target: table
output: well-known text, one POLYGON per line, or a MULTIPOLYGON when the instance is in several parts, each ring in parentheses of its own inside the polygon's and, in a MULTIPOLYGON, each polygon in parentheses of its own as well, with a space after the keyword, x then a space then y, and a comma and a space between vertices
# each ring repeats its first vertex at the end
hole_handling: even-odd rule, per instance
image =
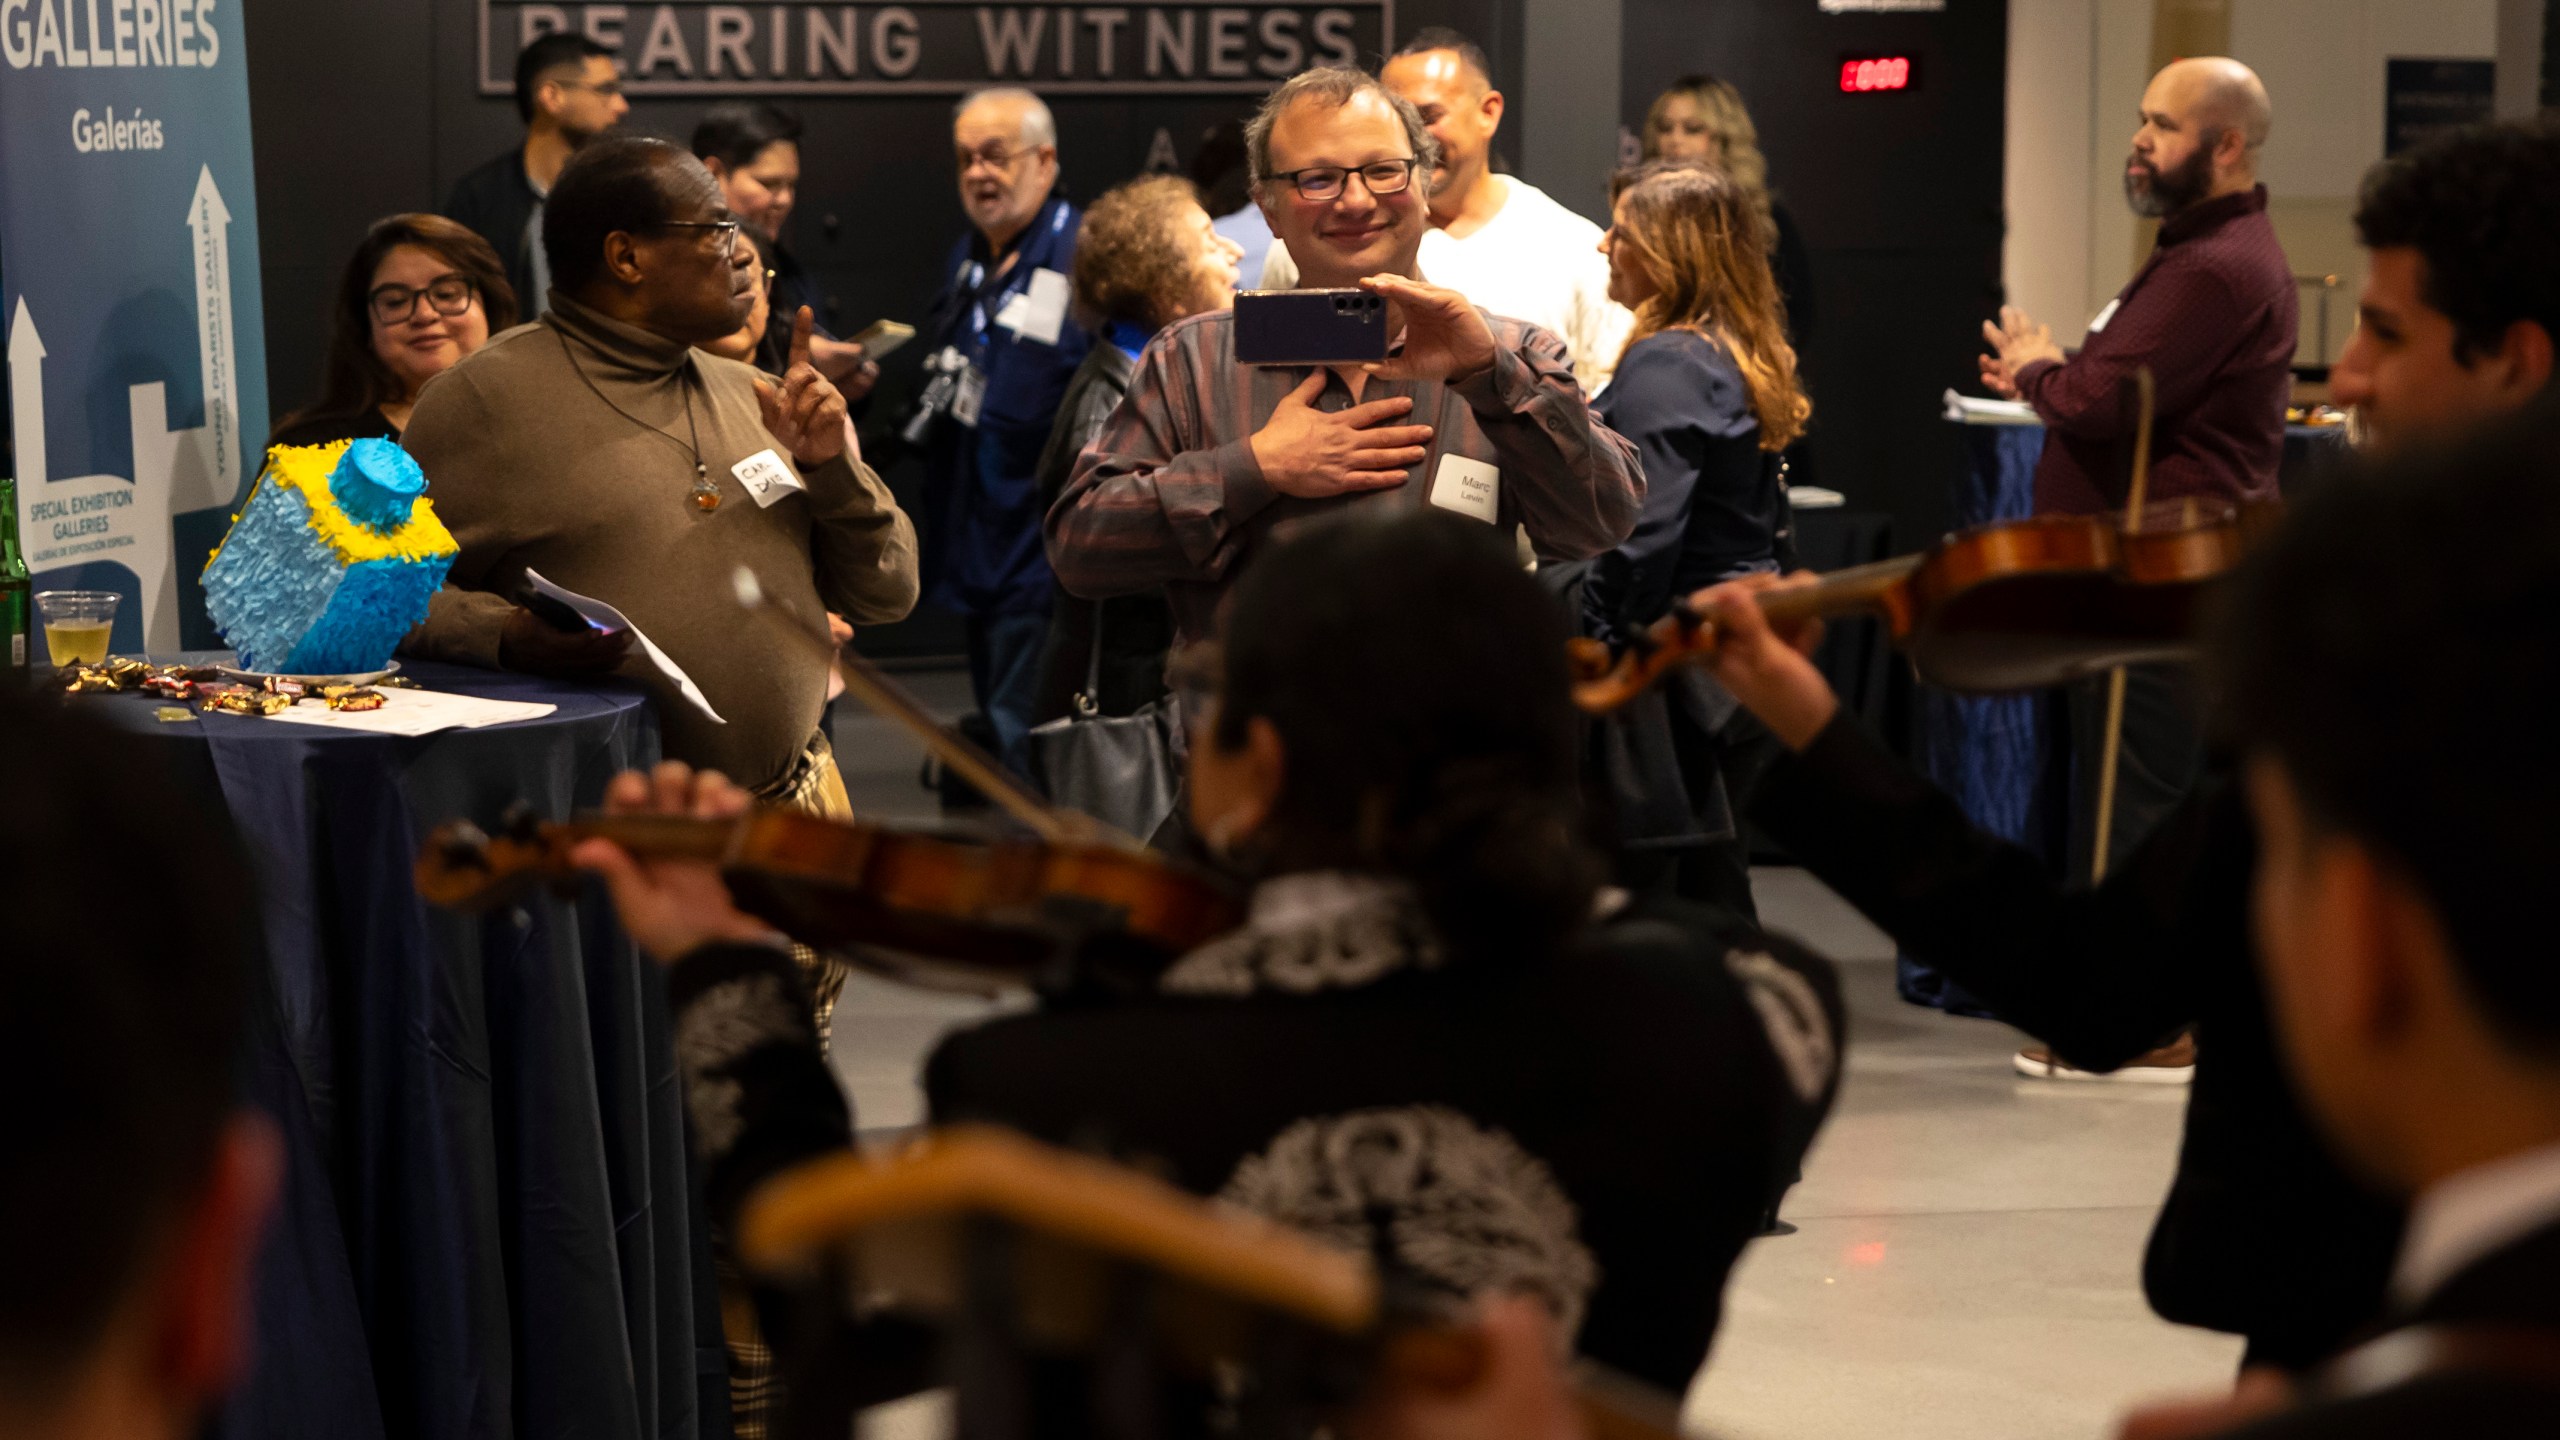
POLYGON ((610 775, 659 758, 658 725, 639 687, 613 682, 582 689, 522 676, 411 661, 403 671, 428 688, 556 705, 540 720, 411 738, 346 733, 227 714, 162 724, 146 696, 83 696, 74 702, 148 734, 228 811, 258 867, 270 964, 249 1064, 249 1092, 282 1129, 290 1163, 279 1217, 260 1259, 256 1369, 217 1427, 242 1436, 347 1440, 578 1435, 616 1440, 727 1434, 726 1377, 703 1215, 689 1165, 662 983, 593 892, 576 902, 540 895, 513 912, 474 917, 428 909, 408 878, 419 837, 447 817, 489 822, 518 798, 548 817, 597 802, 610 775))
MULTIPOLYGON (((1963 696, 1919 686, 1913 713, 1914 761, 1920 771, 1950 793, 1974 824, 2039 854, 2058 867, 2068 850, 2070 763, 2067 727, 2059 691, 1999 696, 1963 696)), ((2040 424, 1960 421, 1965 463, 1956 479, 1954 526, 1958 529, 2026 517, 2033 512, 2033 477, 2046 435, 2040 424)), ((2279 487, 2289 493, 2341 450, 2344 427, 2287 426, 2279 487)), ((1908 1001, 1962 1013, 1990 1013, 1960 988, 1905 955, 1899 961, 1900 990, 1908 1001)))

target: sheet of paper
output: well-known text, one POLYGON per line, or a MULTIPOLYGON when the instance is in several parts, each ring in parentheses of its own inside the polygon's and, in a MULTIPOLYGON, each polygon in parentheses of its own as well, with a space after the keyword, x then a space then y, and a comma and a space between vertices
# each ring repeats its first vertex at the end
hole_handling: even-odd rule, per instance
POLYGON ((726 724, 725 719, 715 711, 695 682, 621 612, 606 602, 562 588, 529 567, 525 572, 526 580, 539 592, 558 600, 607 629, 628 630, 650 664, 683 698, 715 723, 726 724))
POLYGON ((333 711, 318 702, 307 701, 290 707, 269 718, 279 722, 366 733, 415 736, 456 728, 477 728, 539 718, 553 713, 557 707, 551 704, 500 700, 426 690, 386 689, 382 708, 369 711, 333 711))
POLYGON ((1944 393, 1944 419, 1967 424, 1988 425, 2034 425, 2042 423, 2031 406, 2022 401, 1965 396, 1949 388, 1944 393))

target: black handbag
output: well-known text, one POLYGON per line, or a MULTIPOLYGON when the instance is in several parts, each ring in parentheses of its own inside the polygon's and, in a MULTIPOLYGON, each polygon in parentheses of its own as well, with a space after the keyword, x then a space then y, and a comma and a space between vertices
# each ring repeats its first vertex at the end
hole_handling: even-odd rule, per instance
POLYGON ((1032 728, 1027 737, 1035 781, 1053 804, 1089 815, 1141 840, 1152 835, 1172 811, 1179 795, 1186 740, 1174 696, 1164 695, 1126 716, 1106 716, 1099 709, 1105 619, 1109 601, 1096 603, 1085 684, 1072 698, 1070 715, 1032 728))

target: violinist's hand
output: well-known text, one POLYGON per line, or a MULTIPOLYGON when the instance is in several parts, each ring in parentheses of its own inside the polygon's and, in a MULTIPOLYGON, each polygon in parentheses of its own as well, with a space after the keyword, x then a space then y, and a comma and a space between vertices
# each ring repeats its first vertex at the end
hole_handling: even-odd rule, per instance
POLYGON ((2243 1370, 2232 1392, 2202 1396, 2193 1399, 2153 1403, 2129 1413, 2119 1432, 2118 1440, 2207 1440, 2291 1407, 2298 1399, 2294 1380, 2280 1371, 2264 1366, 2243 1370))
POLYGON ((761 377, 753 382, 765 428, 803 469, 816 468, 845 454, 849 432, 846 401, 835 385, 811 361, 815 317, 809 306, 801 306, 794 316, 788 366, 779 387, 761 377))
MULTIPOLYGON (((662 964, 671 964, 704 945, 719 943, 783 944, 784 936, 737 909, 715 863, 701 860, 640 860, 610 840, 595 838, 580 843, 570 853, 571 861, 603 879, 625 928, 642 948, 662 964)), ((608 784, 604 808, 608 815, 687 815, 703 819, 729 819, 744 814, 751 804, 748 795, 716 771, 695 772, 679 762, 668 761, 651 772, 626 771, 608 784)))
POLYGON ((1454 384, 1492 367, 1496 343, 1482 312, 1458 292, 1396 275, 1377 275, 1360 280, 1361 287, 1386 297, 1400 305, 1405 331, 1404 350, 1384 361, 1362 366, 1367 373, 1388 379, 1438 380, 1454 384))
POLYGON ((1839 707, 1836 695, 1808 657, 1822 635, 1818 619, 1775 629, 1760 607, 1763 595, 1811 586, 1817 578, 1808 571, 1784 578, 1769 574, 1749 575, 1696 592, 1690 604, 1716 626, 1717 644, 1703 658, 1704 667, 1791 750, 1802 752, 1829 723, 1839 707))
POLYGON ((1492 1295, 1480 1302, 1472 1335, 1482 1346, 1482 1362, 1471 1377, 1396 1374, 1394 1366, 1350 1412, 1343 1427, 1348 1440, 1589 1440, 1589 1430, 1575 1404, 1565 1375, 1555 1321, 1544 1302, 1526 1294, 1492 1295))

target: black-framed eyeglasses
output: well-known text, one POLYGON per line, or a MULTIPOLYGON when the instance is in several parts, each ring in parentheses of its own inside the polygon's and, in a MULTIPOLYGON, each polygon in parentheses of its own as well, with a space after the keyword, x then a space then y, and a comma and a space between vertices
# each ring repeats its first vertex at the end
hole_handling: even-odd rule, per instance
POLYGON ((1318 201, 1335 199, 1342 194, 1349 176, 1358 175, 1364 188, 1372 197, 1400 193, 1409 189, 1419 161, 1418 157, 1374 162, 1358 167, 1319 166, 1275 174, 1269 178, 1290 183, 1301 198, 1318 201))
POLYGON ((461 316, 470 309, 477 296, 476 286, 460 274, 448 274, 437 278, 421 289, 392 283, 377 286, 369 293, 368 300, 373 319, 386 326, 403 323, 414 315, 417 302, 422 296, 436 314, 447 317, 461 316))
POLYGON ((727 220, 698 222, 666 221, 656 222, 651 228, 666 229, 707 230, 712 232, 719 252, 724 259, 734 256, 736 243, 743 223, 733 218, 727 220))

